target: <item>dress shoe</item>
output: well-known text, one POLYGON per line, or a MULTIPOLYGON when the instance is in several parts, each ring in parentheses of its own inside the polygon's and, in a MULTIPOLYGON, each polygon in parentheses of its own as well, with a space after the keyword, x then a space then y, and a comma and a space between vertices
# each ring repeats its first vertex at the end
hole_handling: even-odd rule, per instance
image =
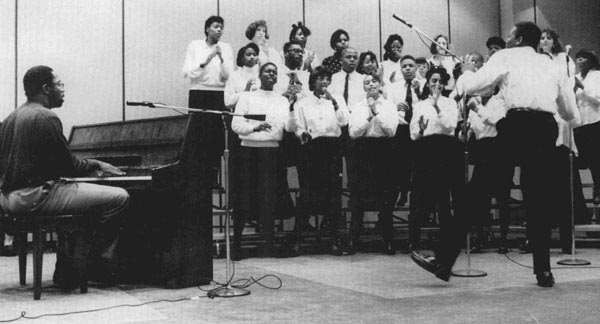
POLYGON ((395 255, 396 253, 396 252, 391 241, 387 242, 384 242, 384 245, 383 254, 388 255, 395 255))
POLYGON ((434 256, 426 256, 418 252, 414 251, 411 254, 411 259, 418 265, 427 271, 434 274, 438 278, 444 281, 448 282, 451 275, 451 269, 441 266, 434 256))
POLYGON ((330 247, 329 252, 330 255, 337 256, 342 256, 343 254, 341 240, 338 239, 334 241, 330 247))
POLYGON ((2 246, 0 249, 0 256, 5 256, 10 257, 19 255, 18 254, 18 253, 12 244, 10 245, 2 246))
POLYGON ((537 274, 536 277, 537 281, 537 285, 541 287, 547 287, 545 288, 553 287, 555 283, 554 277, 550 271, 545 271, 540 274, 537 274))
POLYGON ((531 245, 529 240, 525 240, 521 245, 520 243, 519 249, 521 254, 525 254, 530 253, 532 252, 531 245))
POLYGON ((344 254, 348 255, 352 255, 357 253, 358 249, 357 245, 358 243, 356 239, 349 239, 346 244, 345 248, 344 249, 344 254))
POLYGON ((508 252, 508 248, 506 246, 502 245, 498 247, 497 253, 500 254, 507 254, 508 252))
POLYGON ((470 248, 470 253, 474 254, 478 254, 483 252, 483 244, 481 243, 473 243, 470 248))

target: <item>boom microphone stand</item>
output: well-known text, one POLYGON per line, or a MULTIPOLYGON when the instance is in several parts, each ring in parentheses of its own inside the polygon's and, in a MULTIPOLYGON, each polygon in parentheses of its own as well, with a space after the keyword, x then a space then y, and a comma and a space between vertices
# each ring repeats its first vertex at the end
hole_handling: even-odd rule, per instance
MULTIPOLYGON (((469 111, 467 105, 467 97, 464 93, 461 100, 463 118, 462 133, 464 140, 464 173, 465 197, 462 198, 466 200, 466 195, 469 178, 469 166, 468 135, 469 126, 467 120, 469 111)), ((471 269, 471 262, 470 253, 471 249, 470 242, 470 230, 467 230, 466 239, 467 268, 459 270, 452 271, 452 276, 463 277, 483 277, 488 275, 485 271, 471 269)))
MULTIPOLYGON (((471 269, 470 254, 470 231, 467 231, 466 239, 467 243, 466 247, 467 263, 467 268, 462 270, 452 271, 452 275, 460 277, 482 277, 487 275, 487 273, 483 271, 471 269)), ((444 47, 415 26, 404 19, 394 14, 393 13, 392 17, 399 21, 433 43, 442 48, 444 47)), ((465 139, 464 148, 464 181, 465 187, 468 183, 468 178, 469 174, 468 167, 468 158, 469 154, 466 140, 465 139)), ((467 123, 468 112, 466 104, 466 95, 463 95, 461 101, 464 108, 463 111, 463 133, 465 137, 468 130, 467 123)), ((444 49, 448 54, 462 62, 462 59, 449 49, 444 49)), ((452 71, 448 72, 452 74, 452 71)))
POLYGON ((151 108, 168 109, 182 110, 190 112, 221 115, 223 121, 225 140, 225 146, 223 154, 224 158, 224 177, 225 203, 226 215, 225 228, 226 248, 226 277, 227 283, 208 292, 209 298, 218 297, 236 297, 249 295, 250 291, 240 288, 231 286, 232 278, 230 278, 231 253, 230 248, 230 219, 229 196, 229 160, 228 137, 228 130, 225 118, 227 116, 238 116, 254 120, 265 121, 266 115, 241 114, 237 114, 227 111, 212 110, 183 107, 168 106, 163 104, 144 101, 145 102, 135 102, 127 101, 127 105, 132 106, 143 106, 151 108))

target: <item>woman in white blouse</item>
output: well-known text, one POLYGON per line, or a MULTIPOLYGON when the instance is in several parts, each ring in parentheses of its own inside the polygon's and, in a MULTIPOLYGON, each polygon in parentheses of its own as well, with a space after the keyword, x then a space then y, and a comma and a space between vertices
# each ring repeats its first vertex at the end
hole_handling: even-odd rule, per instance
POLYGON ((434 55, 428 59, 428 61, 432 67, 441 67, 445 68, 450 77, 445 86, 445 92, 449 92, 453 90, 455 86, 455 81, 452 75, 453 70, 455 65, 461 62, 453 56, 446 50, 451 47, 447 37, 443 35, 438 35, 433 39, 442 46, 440 46, 432 42, 430 49, 430 53, 434 55))
POLYGON ((224 93, 224 100, 225 104, 231 111, 235 110, 235 107, 242 92, 249 91, 255 91, 259 89, 260 85, 258 79, 258 74, 259 68, 257 64, 260 51, 257 45, 253 43, 249 43, 238 51, 236 63, 238 67, 230 76, 225 86, 224 93))
POLYGON ((259 251, 259 255, 268 257, 274 255, 273 237, 274 233, 274 216, 277 204, 279 182, 278 178, 279 143, 282 139, 284 130, 294 132, 296 128, 296 121, 293 109, 296 97, 290 96, 289 100, 272 90, 277 81, 277 67, 272 63, 267 63, 260 68, 259 75, 261 86, 259 90, 251 92, 243 92, 240 96, 235 110, 235 114, 248 115, 265 115, 265 121, 250 119, 239 116, 234 117, 232 121, 232 129, 241 138, 241 167, 240 188, 235 207, 234 259, 241 259, 241 235, 247 220, 255 219, 259 221, 266 242, 259 251))
POLYGON ((432 212, 438 211, 439 223, 443 232, 450 215, 450 191, 456 179, 460 179, 461 170, 461 151, 454 134, 458 119, 458 111, 456 102, 442 95, 442 91, 450 78, 445 69, 441 67, 434 67, 427 72, 427 83, 424 90, 425 99, 414 104, 414 114, 410 124, 411 137, 414 141, 413 149, 415 165, 413 179, 413 189, 411 195, 411 213, 409 219, 409 241, 411 249, 418 249, 422 225, 432 212))
POLYGON ((399 121, 399 117, 395 105, 391 102, 385 99, 381 93, 381 81, 377 75, 366 75, 363 82, 366 98, 355 105, 350 109, 352 111, 349 123, 349 135, 355 142, 353 146, 354 152, 353 156, 354 179, 351 185, 351 198, 350 202, 351 216, 350 236, 346 248, 348 253, 356 252, 365 209, 379 211, 377 226, 383 236, 385 254, 395 254, 395 250, 392 244, 394 232, 392 212, 396 197, 391 197, 393 193, 390 172, 393 166, 389 157, 392 142, 390 138, 395 135, 399 121))
POLYGON ((327 88, 331 82, 332 72, 324 66, 317 66, 309 80, 309 89, 313 91, 311 95, 300 100, 296 105, 296 109, 298 124, 296 135, 302 141, 301 153, 302 161, 297 173, 303 173, 303 179, 300 183, 300 201, 295 225, 296 241, 293 252, 299 253, 300 244, 310 215, 324 214, 323 223, 328 224, 330 233, 334 239, 329 252, 333 255, 342 255, 342 250, 339 231, 345 229, 345 223, 340 220, 341 213, 342 159, 341 128, 348 124, 349 113, 343 98, 337 97, 330 94, 327 88))
POLYGON ((575 130, 575 137, 580 156, 590 168, 594 184, 594 204, 600 204, 600 70, 600 64, 597 55, 592 50, 583 49, 578 52, 575 57, 578 73, 575 81, 576 97, 581 116, 582 126, 575 130))
POLYGON ((283 67, 283 59, 279 51, 274 48, 269 46, 268 43, 269 36, 267 24, 265 20, 258 20, 251 23, 247 28, 245 34, 248 40, 250 40, 258 46, 260 50, 259 55, 259 67, 269 62, 273 63, 279 67, 283 67))

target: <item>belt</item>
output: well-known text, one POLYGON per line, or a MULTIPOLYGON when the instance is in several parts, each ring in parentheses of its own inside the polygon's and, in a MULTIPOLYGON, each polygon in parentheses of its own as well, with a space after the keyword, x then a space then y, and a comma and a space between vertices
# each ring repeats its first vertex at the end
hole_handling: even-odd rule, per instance
POLYGON ((508 110, 507 114, 513 112, 523 112, 539 114, 548 114, 552 116, 553 116, 553 113, 548 111, 532 109, 533 108, 523 108, 517 107, 519 108, 512 108, 508 110))

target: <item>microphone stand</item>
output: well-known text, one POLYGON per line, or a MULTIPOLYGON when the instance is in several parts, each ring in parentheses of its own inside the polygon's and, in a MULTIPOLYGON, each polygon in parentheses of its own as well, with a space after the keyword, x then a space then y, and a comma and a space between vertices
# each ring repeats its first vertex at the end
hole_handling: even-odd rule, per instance
MULTIPOLYGON (((423 32, 417 27, 412 24, 409 23, 403 19, 393 14, 393 18, 397 19, 408 27, 416 32, 433 43, 442 48, 451 56, 457 59, 462 63, 462 59, 455 54, 454 52, 449 49, 445 48, 439 43, 423 32)), ((450 75, 453 71, 447 71, 450 75)))
MULTIPOLYGON (((561 265, 574 266, 590 265, 591 263, 589 261, 575 258, 575 224, 574 218, 575 212, 574 203, 574 169, 573 171, 574 163, 574 153, 572 149, 572 140, 573 132, 571 126, 568 126, 569 130, 568 136, 569 144, 569 179, 570 199, 571 241, 571 254, 570 258, 558 261, 557 264, 561 265)), ((568 63, 567 68, 568 70, 568 63)))
MULTIPOLYGON (((464 195, 462 199, 466 199, 469 180, 469 162, 468 139, 468 132, 469 128, 468 121, 468 117, 469 111, 467 105, 467 97, 464 93, 460 103, 463 108, 462 113, 463 117, 462 134, 464 141, 464 170, 463 168, 464 176, 464 195)), ((477 270, 471 268, 471 252, 470 254, 471 247, 470 245, 471 231, 467 229, 466 240, 466 247, 467 265, 466 269, 452 271, 452 275, 458 277, 483 277, 488 275, 485 271, 477 270)), ((466 215, 462 216, 466 218, 466 215)))
MULTIPOLYGON (((465 136, 464 147, 464 179, 465 191, 468 184, 469 173, 468 166, 468 159, 469 153, 466 139, 466 135, 468 130, 467 123, 468 111, 466 103, 466 96, 464 93, 461 100, 463 107, 463 136, 465 136)), ((467 269, 452 271, 452 275, 459 277, 482 277, 487 275, 487 273, 483 271, 471 269, 470 252, 470 231, 467 231, 466 239, 467 241, 466 251, 467 259, 467 269)), ((392 16, 422 36, 443 49, 444 47, 419 29, 419 28, 399 17, 394 14, 392 16)), ((444 49, 448 54, 462 62, 462 59, 449 49, 444 49)), ((452 74, 452 71, 448 72, 452 74)))
POLYGON ((249 290, 244 289, 232 286, 233 277, 230 277, 231 252, 230 247, 230 219, 229 196, 229 159, 228 138, 228 129, 225 116, 237 116, 257 120, 265 120, 266 115, 252 115, 236 114, 229 111, 224 111, 203 109, 184 107, 168 106, 160 103, 144 102, 128 102, 126 104, 134 106, 145 106, 151 108, 184 110, 189 112, 198 113, 214 114, 221 115, 223 123, 224 129, 225 148, 223 153, 224 159, 224 182, 225 200, 226 218, 225 222, 226 254, 226 277, 227 283, 208 291, 208 298, 221 297, 226 297, 224 298, 245 296, 250 294, 249 290))

